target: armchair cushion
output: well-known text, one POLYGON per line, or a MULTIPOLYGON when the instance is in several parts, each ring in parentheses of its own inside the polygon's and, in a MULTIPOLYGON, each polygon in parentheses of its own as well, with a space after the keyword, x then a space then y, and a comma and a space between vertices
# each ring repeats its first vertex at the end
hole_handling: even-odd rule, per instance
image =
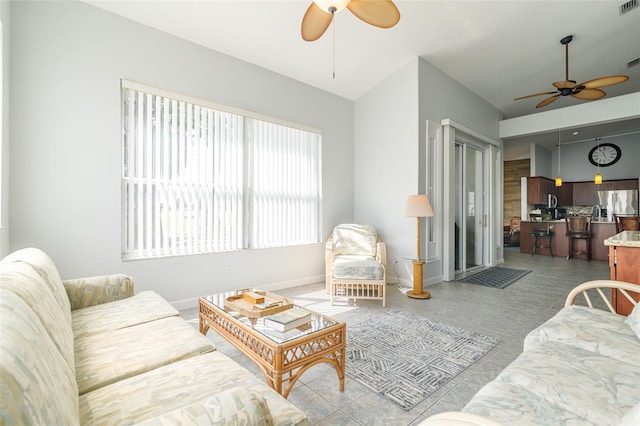
POLYGON ((376 250, 377 234, 374 227, 369 225, 346 224, 342 224, 335 227, 333 233, 333 256, 347 255, 372 256, 376 256, 376 250))
POLYGON ((333 276, 337 278, 346 279, 378 280, 382 280, 384 277, 384 270, 381 264, 372 256, 343 255, 335 258, 333 264, 333 276))

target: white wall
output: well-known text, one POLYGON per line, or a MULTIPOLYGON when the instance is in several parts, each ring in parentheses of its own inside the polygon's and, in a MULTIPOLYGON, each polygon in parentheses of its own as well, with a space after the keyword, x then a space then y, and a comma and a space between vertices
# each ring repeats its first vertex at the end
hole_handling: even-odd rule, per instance
POLYGON ((2 175, 0 180, 2 184, 0 190, 1 197, 0 202, 1 219, 0 226, 0 259, 10 252, 10 238, 9 234, 10 224, 9 199, 10 188, 9 184, 10 180, 10 117, 9 113, 10 107, 10 23, 10 2, 4 0, 0 2, 0 22, 2 26, 2 66, 2 76, 0 84, 2 84, 1 127, 1 150, 0 154, 1 162, 0 168, 2 175))
MULTIPOLYGON (((376 227, 387 246, 388 274, 392 282, 395 278, 394 264, 396 257, 415 257, 415 218, 404 217, 405 204, 408 196, 419 192, 419 117, 418 58, 407 64, 355 102, 355 157, 354 161, 355 183, 355 221, 359 223, 368 223, 376 227)), ((404 279, 409 280, 410 261, 400 259, 399 268, 404 279)))
MULTIPOLYGON (((622 154, 621 159, 613 165, 608 167, 601 167, 600 171, 605 181, 616 179, 638 178, 640 175, 640 134, 633 134, 623 136, 606 138, 601 140, 602 143, 613 143, 617 145, 621 148, 622 154)), ((598 168, 588 161, 588 153, 594 146, 598 146, 595 140, 592 142, 585 142, 566 145, 563 144, 561 150, 561 174, 564 181, 586 181, 593 180, 598 168)), ((557 168, 557 149, 553 152, 551 161, 557 168)), ((555 167, 552 173, 557 173, 555 167)))
MULTIPOLYGON (((388 274, 395 278, 393 266, 396 257, 400 257, 399 273, 401 281, 408 286, 411 281, 411 263, 401 257, 415 257, 415 219, 404 217, 404 206, 409 195, 425 191, 425 168, 426 121, 438 123, 443 119, 449 118, 492 139, 498 140, 498 123, 502 116, 501 112, 421 58, 415 58, 355 102, 355 218, 357 222, 369 223, 377 227, 387 246, 389 267, 388 274)), ((438 260, 428 262, 424 271, 426 283, 440 282, 442 274, 441 256, 438 260)), ((436 200, 433 205, 437 215, 442 213, 442 200, 436 200)), ((498 192, 502 191, 502 169, 499 170, 500 182, 496 185, 498 192)), ((501 220, 501 200, 498 212, 501 220)), ((448 193, 446 187, 441 193, 448 193)))
POLYGON ((120 177, 121 173, 120 79, 124 78, 323 129, 323 236, 327 236, 336 223, 353 221, 353 103, 282 76, 122 18, 81 2, 12 2, 11 53, 12 66, 11 129, 11 250, 33 245, 43 249, 53 258, 64 278, 120 272, 129 273, 135 278, 137 291, 152 289, 173 302, 194 298, 200 295, 243 286, 268 288, 324 280, 323 243, 298 247, 126 262, 121 261, 120 177), (232 277, 225 274, 228 266, 232 268, 232 277))

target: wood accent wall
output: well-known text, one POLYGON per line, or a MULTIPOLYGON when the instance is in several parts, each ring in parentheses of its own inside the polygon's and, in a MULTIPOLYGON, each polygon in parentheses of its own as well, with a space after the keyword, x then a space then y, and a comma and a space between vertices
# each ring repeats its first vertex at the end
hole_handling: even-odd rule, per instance
POLYGON ((520 216, 521 196, 521 177, 530 177, 530 159, 525 159, 521 160, 504 161, 504 190, 503 225, 508 225, 512 216, 520 216))

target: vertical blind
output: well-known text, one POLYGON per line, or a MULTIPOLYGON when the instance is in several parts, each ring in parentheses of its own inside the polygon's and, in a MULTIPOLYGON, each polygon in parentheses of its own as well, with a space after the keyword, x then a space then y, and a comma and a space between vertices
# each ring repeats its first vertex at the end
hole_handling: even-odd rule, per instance
POLYGON ((216 109, 168 95, 129 87, 123 81, 122 92, 123 136, 123 259, 132 259, 230 251, 246 248, 261 248, 320 242, 321 159, 321 136, 316 133, 216 109))
POLYGON ((249 142, 247 146, 248 169, 248 186, 247 209, 249 229, 248 234, 248 247, 259 248, 300 244, 319 241, 320 177, 320 144, 319 135, 259 120, 247 119, 247 134, 249 142))

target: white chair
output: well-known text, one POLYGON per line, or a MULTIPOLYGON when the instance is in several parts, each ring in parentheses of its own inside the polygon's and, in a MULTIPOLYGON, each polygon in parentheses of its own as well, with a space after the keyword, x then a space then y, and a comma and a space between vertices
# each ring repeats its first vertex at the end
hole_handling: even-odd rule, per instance
POLYGON ((326 244, 325 250, 326 266, 326 289, 331 295, 331 302, 333 306, 334 298, 339 297, 355 299, 373 299, 382 300, 382 306, 386 307, 386 246, 380 239, 374 227, 369 225, 347 224, 342 224, 335 227, 326 244))

